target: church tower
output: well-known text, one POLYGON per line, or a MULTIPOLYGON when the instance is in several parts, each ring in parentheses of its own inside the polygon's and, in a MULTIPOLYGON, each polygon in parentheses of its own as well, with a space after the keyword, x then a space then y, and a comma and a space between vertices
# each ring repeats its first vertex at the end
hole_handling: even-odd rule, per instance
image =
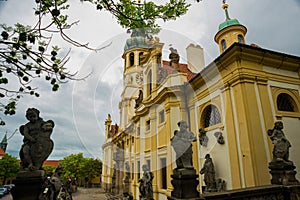
POLYGON ((131 118, 135 113, 136 99, 142 98, 143 82, 144 79, 143 74, 143 70, 142 66, 143 62, 148 54, 150 42, 143 28, 139 28, 141 29, 136 29, 132 30, 131 36, 126 42, 124 49, 124 53, 122 57, 124 60, 123 89, 121 96, 121 101, 119 105, 120 113, 120 127, 124 130, 129 123, 131 118))
POLYGON ((7 139, 7 135, 6 133, 0 144, 0 149, 1 147, 4 151, 5 153, 6 151, 7 146, 8 144, 7 139))
POLYGON ((229 47, 234 43, 237 42, 245 44, 245 36, 247 32, 247 28, 241 24, 239 22, 237 19, 232 19, 229 17, 228 8, 228 4, 224 3, 222 7, 225 11, 226 18, 225 22, 224 22, 219 25, 219 29, 217 33, 214 38, 215 42, 219 45, 220 53, 221 54, 229 47))

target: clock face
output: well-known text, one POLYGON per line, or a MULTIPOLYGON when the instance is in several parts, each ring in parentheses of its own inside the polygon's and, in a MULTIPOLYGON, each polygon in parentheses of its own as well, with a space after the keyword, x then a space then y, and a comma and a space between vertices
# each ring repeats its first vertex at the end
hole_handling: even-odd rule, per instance
POLYGON ((142 71, 141 73, 137 73, 136 76, 136 80, 137 84, 141 85, 143 82, 143 76, 142 71))

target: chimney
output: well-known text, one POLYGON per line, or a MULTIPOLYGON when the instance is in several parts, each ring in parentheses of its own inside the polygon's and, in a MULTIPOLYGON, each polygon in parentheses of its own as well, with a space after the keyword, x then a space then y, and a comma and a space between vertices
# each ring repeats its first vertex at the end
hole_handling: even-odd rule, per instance
POLYGON ((198 45, 197 45, 192 44, 188 45, 186 49, 187 57, 188 66, 190 70, 196 73, 198 73, 201 71, 205 68, 204 53, 203 49, 202 47, 198 45))

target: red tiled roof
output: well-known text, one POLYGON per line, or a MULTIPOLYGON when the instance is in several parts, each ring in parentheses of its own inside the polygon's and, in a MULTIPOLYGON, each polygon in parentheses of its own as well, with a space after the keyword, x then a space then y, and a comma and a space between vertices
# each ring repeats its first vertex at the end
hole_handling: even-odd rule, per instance
POLYGON ((0 149, 0 156, 2 156, 6 155, 6 153, 1 147, 0 149))
MULTIPOLYGON (((196 76, 196 73, 191 72, 189 69, 187 64, 185 64, 179 63, 179 71, 185 73, 187 73, 187 81, 191 80, 192 78, 196 76)), ((168 61, 163 60, 163 68, 167 69, 168 74, 169 74, 173 73, 174 69, 173 69, 171 65, 170 67, 170 62, 168 61)))
POLYGON ((44 160, 43 166, 50 166, 57 167, 59 164, 60 160, 46 160, 45 162, 44 160))

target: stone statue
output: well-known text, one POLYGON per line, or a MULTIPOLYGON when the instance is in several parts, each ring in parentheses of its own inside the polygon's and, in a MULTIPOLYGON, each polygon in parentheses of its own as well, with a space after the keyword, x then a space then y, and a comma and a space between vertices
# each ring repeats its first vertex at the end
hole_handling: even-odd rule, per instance
POLYGON ((115 163, 113 167, 112 183, 111 188, 111 192, 114 193, 114 189, 116 188, 116 176, 117 166, 115 163))
POLYGON ((130 169, 129 164, 127 161, 125 164, 125 170, 126 176, 125 174, 125 179, 129 179, 130 173, 130 169))
POLYGON ((143 176, 140 180, 139 178, 139 183, 140 199, 145 200, 153 200, 153 194, 152 181, 154 177, 152 172, 150 172, 148 167, 147 165, 143 165, 142 167, 143 171, 144 171, 143 176))
POLYGON ((132 200, 133 198, 133 197, 129 190, 129 185, 130 171, 130 167, 128 162, 126 162, 125 165, 125 174, 126 172, 124 180, 123 196, 123 200, 132 200))
POLYGON ((143 100, 143 91, 141 90, 139 90, 139 94, 137 99, 135 101, 135 107, 133 108, 138 108, 142 102, 143 100))
POLYGON ((203 145, 201 146, 207 147, 208 140, 209 140, 206 134, 206 131, 204 129, 200 128, 199 131, 199 139, 200 145, 203 145))
POLYGON ((200 174, 204 174, 204 181, 206 185, 205 191, 207 192, 211 192, 216 191, 216 187, 215 172, 214 165, 210 156, 210 154, 206 154, 205 158, 205 162, 201 170, 200 169, 200 174))
POLYGON ((292 161, 289 160, 289 149, 291 146, 290 142, 287 139, 284 134, 282 130, 283 128, 283 123, 281 121, 277 121, 274 125, 274 128, 268 130, 268 134, 274 145, 273 152, 273 159, 270 163, 283 162, 288 165, 293 165, 292 161))
POLYGON ((187 130, 188 126, 186 122, 185 121, 181 121, 176 124, 178 125, 180 130, 176 130, 174 131, 174 135, 171 139, 171 144, 173 147, 176 154, 176 161, 177 169, 188 168, 193 168, 192 163, 192 142, 196 141, 196 138, 193 133, 187 130))
POLYGON ((54 127, 54 123, 52 120, 44 121, 39 115, 40 111, 35 108, 29 108, 26 112, 26 118, 30 121, 26 124, 19 127, 20 133, 24 136, 23 140, 23 144, 20 151, 21 166, 21 170, 27 170, 32 171, 42 169, 43 162, 48 158, 53 149, 53 142, 50 138, 52 131, 54 127))
POLYGON ((172 52, 169 54, 170 63, 170 67, 171 65, 175 70, 179 71, 179 63, 180 57, 176 49, 175 49, 171 47, 169 50, 172 52))
POLYGON ((220 178, 219 177, 216 181, 216 188, 217 192, 221 192, 226 190, 226 184, 225 180, 223 180, 220 178))
POLYGON ((281 185, 290 185, 299 184, 299 182, 296 178, 295 176, 297 172, 295 170, 296 166, 294 166, 293 162, 289 160, 289 149, 291 146, 290 142, 289 142, 285 136, 285 135, 282 130, 283 128, 283 124, 280 120, 274 123, 274 128, 268 130, 268 135, 272 141, 274 145, 273 150, 273 158, 271 162, 269 164, 270 173, 272 176, 271 182, 272 184, 281 185))

